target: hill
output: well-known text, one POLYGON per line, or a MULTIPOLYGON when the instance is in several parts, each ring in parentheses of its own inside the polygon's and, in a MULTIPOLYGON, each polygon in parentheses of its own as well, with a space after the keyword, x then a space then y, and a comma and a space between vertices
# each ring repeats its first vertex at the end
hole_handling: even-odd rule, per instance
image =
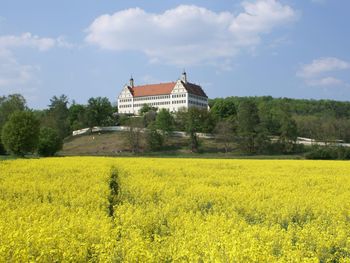
MULTIPOLYGON (((223 144, 212 139, 200 138, 200 153, 191 153, 188 144, 188 138, 174 137, 169 137, 162 150, 153 152, 147 151, 144 140, 142 143, 141 152, 137 155, 142 156, 171 157, 179 157, 214 158, 238 158, 271 159, 300 159, 304 158, 302 154, 279 155, 248 155, 241 152, 235 144, 232 143, 231 152, 225 154, 224 146, 223 144)), ((63 148, 58 154, 61 156, 132 156, 132 154, 124 139, 125 133, 123 132, 110 132, 106 133, 98 133, 90 135, 85 135, 66 138, 63 148)))

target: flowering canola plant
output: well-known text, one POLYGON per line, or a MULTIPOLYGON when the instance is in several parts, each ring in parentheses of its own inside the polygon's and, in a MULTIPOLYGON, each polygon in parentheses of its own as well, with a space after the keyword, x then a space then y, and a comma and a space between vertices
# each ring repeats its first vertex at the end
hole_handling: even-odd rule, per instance
POLYGON ((162 262, 167 261, 184 262, 350 262, 350 163, 337 161, 261 160, 230 160, 131 158, 75 157, 31 160, 0 161, 0 261, 31 261, 46 262, 50 261, 131 262, 162 262))

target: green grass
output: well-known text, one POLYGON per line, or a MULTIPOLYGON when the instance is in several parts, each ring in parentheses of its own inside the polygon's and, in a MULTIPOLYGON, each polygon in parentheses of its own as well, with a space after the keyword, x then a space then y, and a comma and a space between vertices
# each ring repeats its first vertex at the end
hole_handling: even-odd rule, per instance
POLYGON ((211 139, 200 139, 200 153, 191 153, 188 146, 188 139, 184 138, 172 137, 168 138, 162 150, 155 152, 147 152, 145 148, 144 142, 142 142, 141 153, 137 154, 134 154, 129 151, 124 139, 125 134, 122 132, 113 132, 111 133, 105 133, 79 136, 75 137, 70 137, 66 139, 62 150, 58 154, 61 156, 113 156, 128 157, 132 156, 141 157, 162 157, 167 158, 171 157, 176 158, 209 158, 232 159, 303 159, 303 156, 299 154, 293 155, 249 155, 243 154, 234 147, 232 151, 226 154, 223 145, 211 139))
POLYGON ((4 155, 0 155, 0 161, 4 160, 15 159, 17 158, 13 156, 4 155))

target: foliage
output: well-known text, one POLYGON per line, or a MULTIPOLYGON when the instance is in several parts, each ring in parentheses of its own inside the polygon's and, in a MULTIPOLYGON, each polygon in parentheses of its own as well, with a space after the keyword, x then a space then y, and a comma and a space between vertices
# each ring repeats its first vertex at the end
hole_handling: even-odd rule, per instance
POLYGON ((322 146, 313 146, 310 151, 309 151, 305 154, 305 158, 309 159, 328 160, 350 160, 350 148, 343 147, 337 146, 326 146, 328 147, 322 146))
POLYGON ((137 153, 140 152, 141 146, 142 136, 143 138, 142 129, 144 128, 143 121, 141 118, 131 118, 128 123, 129 129, 126 133, 125 140, 126 138, 126 142, 130 149, 133 153, 137 153))
POLYGON ((63 143, 62 139, 58 135, 57 131, 51 128, 43 127, 40 131, 38 144, 37 149, 39 155, 44 156, 53 156, 58 150, 62 149, 63 143))
POLYGON ((234 101, 228 98, 229 99, 217 99, 213 105, 211 109, 211 111, 213 114, 215 116, 220 119, 231 118, 235 116, 236 114, 236 106, 234 101))
POLYGON ((150 125, 147 130, 146 133, 145 139, 146 139, 147 146, 150 151, 156 151, 161 149, 163 145, 164 141, 164 138, 162 134, 156 129, 155 125, 150 125))
POLYGON ((154 123, 156 119, 157 113, 156 111, 152 110, 149 111, 143 114, 143 119, 144 127, 147 127, 154 123))
MULTIPOLYGON (((296 99, 284 98, 274 98, 270 96, 262 96, 258 97, 228 97, 224 99, 229 100, 233 102, 237 106, 244 100, 248 99, 254 101, 259 107, 262 105, 269 105, 272 110, 273 111, 279 108, 281 104, 287 104, 290 109, 292 115, 307 116, 320 116, 336 118, 350 118, 350 102, 343 101, 323 100, 296 99)), ((212 108, 215 106, 216 102, 222 100, 221 98, 217 98, 209 101, 209 103, 212 108)))
POLYGON ((71 135, 70 134, 69 112, 68 107, 69 101, 67 96, 66 95, 62 95, 58 97, 57 96, 53 96, 50 100, 50 104, 48 109, 44 111, 44 113, 41 120, 41 125, 44 127, 49 127, 56 130, 62 139, 69 135, 71 135))
POLYGON ((11 115, 9 119, 4 126, 2 130, 2 141, 7 151, 15 155, 24 156, 26 153, 33 152, 36 148, 38 140, 39 130, 39 120, 35 117, 33 113, 29 111, 23 111, 21 112, 16 112, 11 115))
POLYGON ((122 126, 123 126, 127 125, 130 119, 130 118, 131 117, 126 114, 117 114, 116 117, 116 124, 122 126))
POLYGON ((297 131, 297 126, 295 121, 292 117, 289 107, 287 105, 283 105, 285 106, 281 107, 280 114, 280 128, 279 130, 280 134, 279 138, 280 142, 284 145, 284 151, 285 153, 289 153, 293 152, 293 148, 296 142, 298 136, 297 131))
POLYGON ((184 126, 186 131, 190 138, 190 148, 192 152, 197 152, 198 150, 199 145, 198 136, 195 134, 200 131, 205 117, 204 111, 194 107, 188 109, 186 117, 184 126))
POLYGON ((223 143, 225 149, 225 153, 227 153, 229 150, 230 146, 234 140, 235 136, 235 128, 232 122, 233 121, 226 120, 222 120, 224 121, 219 121, 216 125, 215 130, 214 128, 215 137, 217 141, 223 143))
POLYGON ((113 116, 114 110, 111 103, 110 102, 107 97, 99 97, 95 98, 91 98, 88 100, 88 104, 86 110, 87 118, 89 127, 98 126, 105 126, 114 125, 115 121, 113 116))
MULTIPOLYGON (((16 112, 17 111, 23 111, 27 109, 26 102, 26 101, 22 95, 18 94, 10 94, 12 95, 4 96, 0 96, 0 135, 1 135, 1 131, 4 125, 8 120, 12 113, 16 112)), ((1 136, 0 137, 0 154, 4 154, 5 150, 1 141, 1 136)))
POLYGON ((238 129, 238 134, 240 139, 239 143, 241 148, 245 151, 249 153, 256 153, 256 147, 255 143, 258 133, 258 129, 260 121, 258 114, 258 109, 254 101, 250 100, 243 100, 239 105, 237 117, 238 129))
POLYGON ((85 105, 79 104, 77 104, 73 101, 72 105, 69 108, 69 119, 70 125, 72 130, 76 130, 80 129, 85 128, 88 126, 87 114, 87 110, 85 105))
POLYGON ((8 120, 11 114, 17 111, 23 111, 27 108, 25 99, 22 95, 18 94, 10 94, 12 95, 5 96, 1 96, 0 99, 0 129, 8 120))
POLYGON ((157 129, 161 130, 163 134, 163 135, 167 135, 171 133, 174 129, 174 119, 172 115, 168 110, 164 109, 160 109, 156 117, 155 124, 157 129))
POLYGON ((144 114, 150 111, 157 112, 157 108, 155 107, 153 107, 147 104, 144 104, 139 111, 140 116, 141 115, 145 115, 144 114))

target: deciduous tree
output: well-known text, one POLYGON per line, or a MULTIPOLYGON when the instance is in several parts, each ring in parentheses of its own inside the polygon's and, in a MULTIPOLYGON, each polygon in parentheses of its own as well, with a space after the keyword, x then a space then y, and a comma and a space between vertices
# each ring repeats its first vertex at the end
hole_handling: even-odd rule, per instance
POLYGON ((158 113, 157 115, 155 125, 156 123, 156 128, 162 131, 163 135, 167 135, 171 133, 173 131, 174 127, 174 119, 170 112, 169 111, 165 109, 161 109, 158 113))
POLYGON ((27 153, 32 153, 36 149, 38 140, 39 132, 39 127, 40 123, 33 113, 29 111, 24 111, 22 112, 16 112, 11 115, 9 119, 5 124, 2 130, 2 140, 6 150, 14 155, 23 156, 27 153))
POLYGON ((61 149, 63 145, 63 141, 59 136, 56 130, 47 127, 43 127, 40 131, 38 145, 37 150, 39 155, 44 156, 51 156, 55 155, 55 153, 61 149))
POLYGON ((88 123, 90 127, 97 126, 103 126, 114 125, 115 121, 113 116, 114 110, 108 98, 104 97, 98 97, 96 98, 91 98, 88 100, 87 111, 87 115, 88 123))

